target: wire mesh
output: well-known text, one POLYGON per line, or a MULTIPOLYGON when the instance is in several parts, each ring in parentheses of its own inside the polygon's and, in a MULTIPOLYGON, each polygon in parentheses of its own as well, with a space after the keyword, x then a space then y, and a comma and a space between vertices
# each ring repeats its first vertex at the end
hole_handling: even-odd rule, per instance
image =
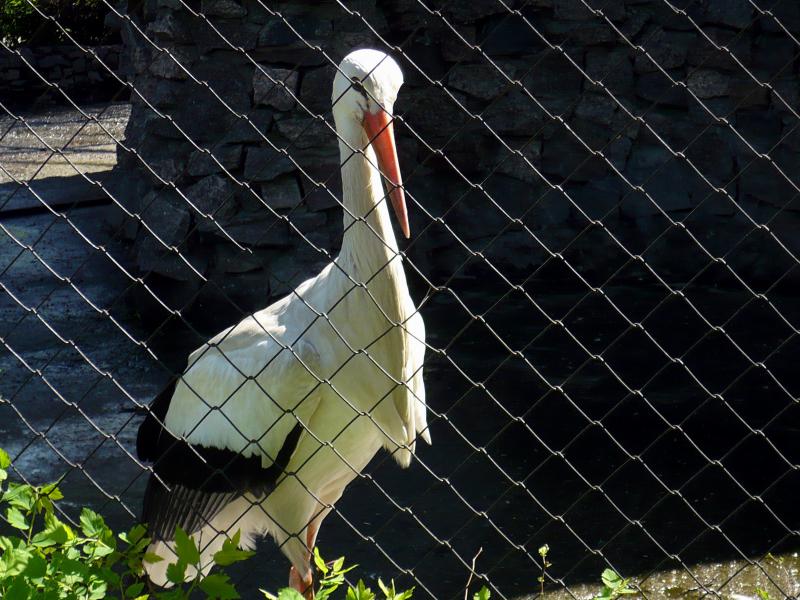
MULTIPOLYGON (((89 106, 9 40, 0 45, 71 114, 61 129, 2 100, 0 171, 5 190, 0 200, 4 439, 24 480, 64 472, 71 502, 96 506, 114 523, 137 521, 152 465, 136 456, 136 432, 156 395, 177 378, 207 409, 181 435, 188 439, 208 420, 240 434, 244 454, 270 439, 283 416, 253 437, 223 408, 249 385, 264 402, 295 418, 317 448, 287 476, 318 503, 299 531, 277 528, 284 550, 302 538, 307 524, 327 516, 319 545, 435 598, 462 596, 470 576, 504 599, 539 593, 540 545, 550 544, 554 564, 544 575, 546 592, 577 598, 604 567, 635 576, 637 589, 649 597, 694 593, 722 598, 763 585, 788 598, 798 593, 797 576, 774 570, 769 557, 798 550, 798 379, 791 363, 797 343, 797 208, 798 13, 790 3, 530 1, 465 4, 331 2, 322 9, 329 33, 296 3, 236 2, 104 3, 124 34, 129 70, 111 66, 36 2, 26 2, 120 89, 110 103, 89 106), (343 203, 340 171, 366 155, 338 131, 329 110, 329 87, 347 51, 365 43, 386 52, 402 66, 406 80, 393 113, 413 236, 399 251, 373 226, 372 211, 358 215, 343 203), (392 451, 354 463, 341 441, 365 420, 394 440, 377 414, 400 388, 420 410, 426 403, 412 373, 389 372, 378 350, 400 330, 423 345, 430 448, 419 444, 409 471, 392 466, 392 451), (374 250, 390 258, 363 280, 334 260, 343 237, 363 226, 372 234, 374 250), (400 257, 418 308, 401 319, 387 313, 374 288, 400 257), (224 350, 229 327, 244 318, 275 354, 248 368, 224 350), (235 382, 210 399, 185 376, 186 355, 198 348, 235 382), (251 313, 287 294, 309 317, 290 340, 251 313), (326 453, 345 465, 354 480, 337 503, 322 495, 309 464, 326 453), (330 317, 355 296, 384 319, 367 344, 351 345, 353 324, 330 317), (347 287, 323 309, 295 287, 330 263, 347 287), (261 377, 289 355, 298 381, 312 381, 288 408, 261 377), (89 130, 117 155, 118 168, 108 176, 86 165, 74 147, 89 130), (325 438, 301 416, 321 392, 341 406, 341 423, 325 438), (321 332, 347 350, 345 359, 323 376, 306 344, 321 332), (392 383, 382 397, 354 398, 343 376, 359 370, 392 383), (64 182, 43 180, 55 163, 83 187, 64 197, 64 182), (427 339, 410 325, 416 313, 425 317, 427 339), (115 119, 131 103, 125 134, 115 119), (436 59, 424 41, 432 36, 440 46, 436 59), (19 168, 18 154, 34 156, 19 168)), ((270 568, 240 573, 243 590, 281 586, 286 561, 266 543, 257 557, 270 568)), ((244 510, 261 508, 261 499, 249 496, 244 510)))

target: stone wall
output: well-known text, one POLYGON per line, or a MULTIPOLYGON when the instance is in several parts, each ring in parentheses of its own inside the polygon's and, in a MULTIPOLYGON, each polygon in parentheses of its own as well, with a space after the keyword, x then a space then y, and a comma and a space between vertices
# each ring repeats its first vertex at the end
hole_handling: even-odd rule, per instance
POLYGON ((483 285, 564 281, 580 286, 626 281, 655 281, 686 282, 707 266, 699 281, 741 287, 729 268, 757 288, 799 280, 791 253, 800 253, 800 203, 796 196, 800 158, 798 47, 786 32, 800 33, 800 4, 781 2, 771 15, 759 15, 747 0, 695 0, 682 16, 662 0, 586 1, 605 12, 594 16, 580 0, 533 0, 514 15, 496 0, 442 2, 442 17, 427 12, 415 0, 361 0, 346 3, 349 13, 335 2, 268 2, 289 24, 253 0, 209 0, 186 2, 208 20, 193 15, 177 0, 149 0, 135 17, 149 37, 183 63, 188 74, 129 26, 122 29, 136 88, 169 122, 136 96, 126 138, 139 157, 120 151, 127 200, 152 229, 193 264, 190 269, 175 252, 164 251, 144 226, 129 226, 139 268, 171 294, 174 305, 220 306, 225 293, 246 309, 261 306, 328 262, 311 244, 335 252, 341 229, 341 209, 315 181, 323 181, 339 195, 337 147, 333 133, 314 114, 331 122, 330 89, 335 64, 352 48, 392 44, 407 79, 398 99, 400 160, 409 195, 412 237, 406 251, 416 267, 434 284, 456 285, 480 277, 483 285), (271 214, 264 204, 289 217, 308 241, 271 214), (263 137, 289 154, 310 178, 270 147, 263 137), (194 269, 215 283, 204 286, 194 269), (176 186, 159 184, 154 173, 176 186), (223 230, 248 250, 238 249, 223 230), (207 157, 207 149, 225 169, 207 157), (213 212, 214 222, 200 215, 213 212))
MULTIPOLYGON (((42 81, 41 77, 55 84, 75 101, 86 99, 96 101, 109 99, 121 86, 120 82, 105 68, 85 52, 74 45, 25 47, 20 50, 23 58, 4 50, 0 52, 0 100, 19 106, 29 106, 33 102, 41 103, 44 99, 64 103, 64 97, 42 81), (34 70, 42 77, 37 76, 34 70)), ((116 72, 119 67, 120 45, 93 46, 93 50, 106 66, 116 72)))

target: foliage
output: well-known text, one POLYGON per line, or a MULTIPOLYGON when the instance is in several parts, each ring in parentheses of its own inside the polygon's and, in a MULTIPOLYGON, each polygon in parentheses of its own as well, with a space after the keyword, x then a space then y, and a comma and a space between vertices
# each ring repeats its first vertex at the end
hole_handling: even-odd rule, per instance
MULTIPOLYGON (((316 593, 316 600, 328 600, 340 587, 346 583, 345 574, 354 569, 356 565, 344 568, 344 556, 330 562, 325 562, 320 555, 319 551, 315 547, 313 557, 319 576, 318 580, 319 588, 316 593)), ((345 592, 345 600, 374 600, 378 597, 360 578, 354 587, 347 584, 345 592)), ((408 600, 413 595, 413 588, 397 592, 393 579, 388 586, 379 578, 377 583, 384 600, 408 600)), ((304 600, 303 595, 291 588, 283 588, 275 595, 264 590, 261 590, 267 600, 304 600)))
MULTIPOLYGON (((4 600, 100 600, 104 598, 117 598, 121 600, 187 600, 191 597, 204 597, 209 600, 232 600, 241 598, 223 568, 251 557, 255 553, 239 549, 240 531, 225 541, 221 549, 212 556, 217 571, 204 577, 201 573, 201 556, 193 538, 177 527, 175 532, 176 560, 167 566, 167 577, 175 586, 169 590, 151 591, 143 576, 143 563, 161 561, 161 557, 147 553, 150 541, 142 524, 115 536, 102 517, 88 508, 82 508, 78 522, 74 527, 63 521, 56 515, 56 502, 63 498, 57 482, 39 486, 8 481, 9 455, 0 448, 0 514, 12 533, 0 536, 0 597, 4 600), (185 575, 190 568, 199 575, 185 583, 185 575)), ((352 586, 344 576, 356 567, 345 567, 344 556, 327 563, 315 547, 313 557, 317 572, 317 600, 332 600, 336 592, 343 588, 342 600, 410 600, 414 588, 398 591, 392 579, 388 584, 379 578, 376 593, 361 578, 352 586)), ((611 569, 605 569, 601 576, 603 587, 593 600, 615 600, 639 593, 631 584, 631 579, 624 578, 611 569)), ((545 598, 544 586, 547 569, 552 566, 548 559, 550 548, 546 543, 537 550, 541 560, 540 597, 545 598)), ((292 588, 283 588, 275 595, 261 589, 266 600, 304 600, 303 596, 292 588)), ((472 595, 472 600, 490 600, 491 592, 484 586, 472 595)), ((771 600, 768 591, 758 588, 754 591, 760 600, 771 600)), ((782 562, 768 554, 767 559, 782 562)))
POLYGON ((22 45, 39 45, 63 43, 68 40, 55 24, 41 16, 36 7, 44 14, 55 18, 61 26, 77 39, 79 43, 95 44, 105 42, 109 35, 104 26, 105 15, 109 12, 108 5, 102 0, 3 0, 0 4, 0 39, 13 46, 22 45))
POLYGON ((623 578, 612 569, 605 569, 601 575, 601 579, 604 585, 599 594, 593 600, 615 600, 622 596, 636 594, 639 592, 635 589, 630 587, 630 578, 623 578))
POLYGON ((547 558, 549 551, 549 545, 545 544, 538 548, 538 553, 541 559, 542 568, 541 575, 536 579, 540 584, 540 594, 544 597, 544 588, 546 573, 547 568, 553 565, 547 560, 547 558))
MULTIPOLYGON (((128 531, 115 536, 102 517, 88 508, 82 508, 77 529, 57 517, 55 502, 63 498, 57 482, 41 486, 7 482, 10 463, 7 453, 0 448, 0 509, 13 534, 0 536, 0 597, 6 600, 48 599, 79 600, 98 600, 109 597, 125 600, 187 600, 196 589, 202 591, 207 599, 224 600, 240 598, 227 575, 221 572, 204 577, 199 576, 184 585, 184 575, 188 566, 199 567, 200 555, 193 539, 180 529, 176 529, 177 555, 176 562, 168 566, 168 578, 177 585, 174 589, 153 593, 147 590, 143 575, 143 561, 154 562, 162 558, 146 553, 150 540, 143 525, 137 525, 128 531)), ((238 549, 239 532, 213 556, 215 564, 223 567, 248 558, 254 553, 238 549)))

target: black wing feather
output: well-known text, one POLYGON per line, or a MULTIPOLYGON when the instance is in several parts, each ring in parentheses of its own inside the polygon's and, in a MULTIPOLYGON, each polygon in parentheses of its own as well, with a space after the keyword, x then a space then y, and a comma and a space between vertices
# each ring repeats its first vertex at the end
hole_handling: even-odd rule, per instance
POLYGON ((163 425, 178 380, 177 376, 154 400, 146 417, 140 426, 137 437, 137 453, 140 459, 153 462, 153 470, 146 488, 143 505, 142 520, 148 523, 151 536, 162 539, 172 539, 176 525, 191 534, 205 526, 229 503, 244 493, 249 493, 257 497, 264 497, 273 489, 277 480, 284 471, 298 443, 302 428, 299 423, 291 430, 271 467, 263 468, 260 455, 245 457, 230 450, 190 444, 172 435, 163 425))

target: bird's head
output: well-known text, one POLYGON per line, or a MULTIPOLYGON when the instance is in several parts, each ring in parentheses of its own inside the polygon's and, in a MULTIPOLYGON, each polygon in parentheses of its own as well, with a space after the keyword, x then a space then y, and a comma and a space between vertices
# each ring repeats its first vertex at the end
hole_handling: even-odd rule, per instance
MULTIPOLYGON (((360 138, 373 147, 377 158, 378 166, 387 183, 390 199, 404 236, 408 238, 410 234, 404 194, 393 130, 393 107, 398 92, 403 83, 402 73, 397 63, 389 56, 381 51, 370 49, 362 49, 349 53, 341 63, 334 79, 332 95, 333 112, 338 130, 363 133, 360 138)), ((356 140, 347 140, 350 144, 356 140)))

